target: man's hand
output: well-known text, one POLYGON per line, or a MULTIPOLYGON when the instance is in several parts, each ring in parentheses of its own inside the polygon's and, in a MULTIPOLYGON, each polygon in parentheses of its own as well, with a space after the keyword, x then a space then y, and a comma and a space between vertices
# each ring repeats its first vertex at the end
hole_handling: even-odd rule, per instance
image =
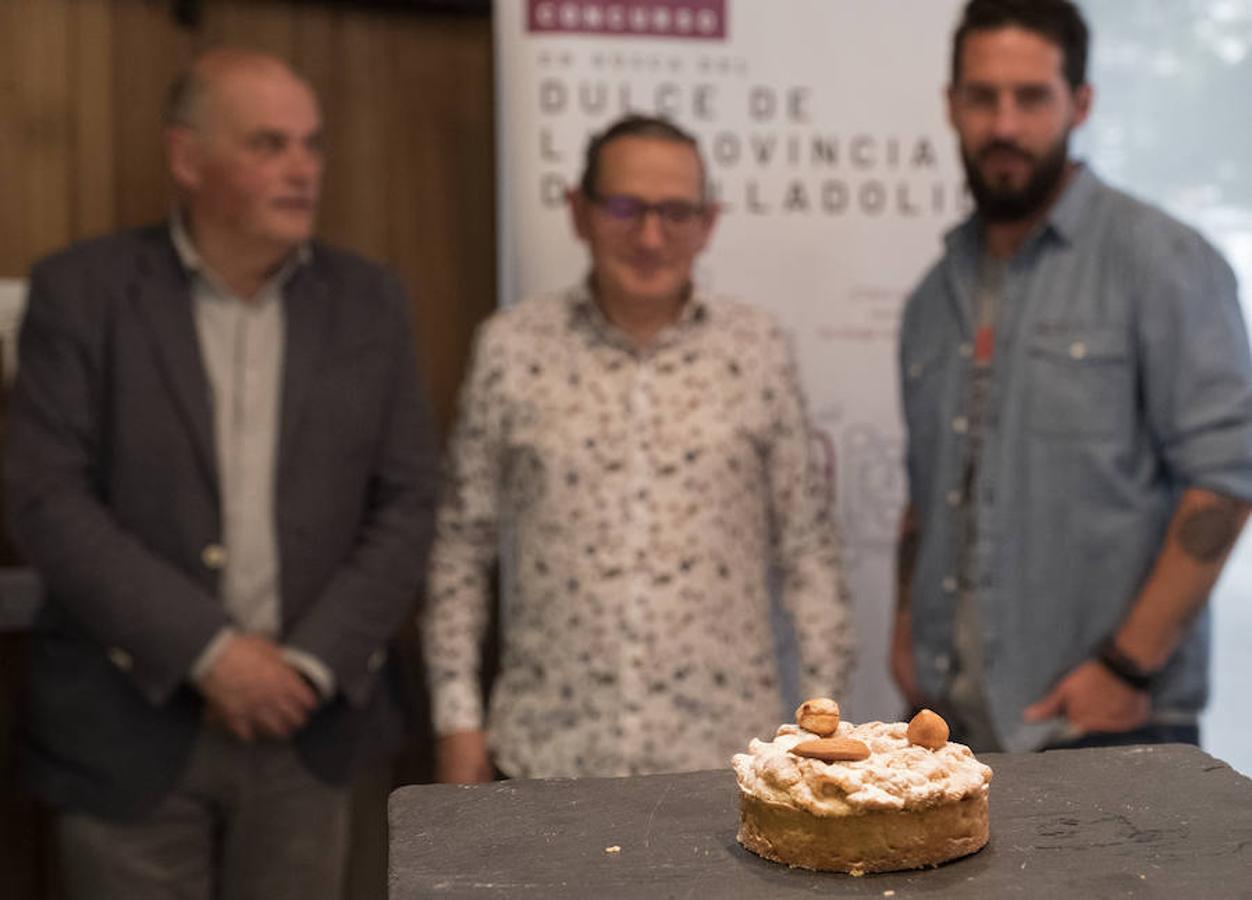
POLYGON ((1062 679, 1050 693, 1024 711, 1023 719, 1029 723, 1063 716, 1071 726, 1082 731, 1121 732, 1133 730, 1147 723, 1151 710, 1148 692, 1136 690, 1111 673, 1099 662, 1091 660, 1081 664, 1062 679))
POLYGON ((439 738, 437 742, 436 777, 439 782, 463 784, 486 783, 494 780, 494 770, 488 752, 485 732, 481 730, 457 732, 439 738))
POLYGON ((209 703, 209 715, 242 740, 250 741, 259 736, 287 738, 305 725, 319 701, 313 689, 281 656, 279 648, 269 640, 253 635, 235 635, 230 639, 222 653, 199 682, 198 687, 209 703))
POLYGON ((911 626, 911 613, 907 610, 899 610, 896 615, 890 643, 890 670, 893 681, 911 709, 916 709, 926 705, 917 684, 915 659, 913 653, 911 626))

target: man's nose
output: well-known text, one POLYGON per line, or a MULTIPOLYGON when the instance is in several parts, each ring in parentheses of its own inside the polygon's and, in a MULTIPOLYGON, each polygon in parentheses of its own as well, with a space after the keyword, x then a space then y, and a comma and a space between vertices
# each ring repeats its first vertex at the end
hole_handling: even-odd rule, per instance
POLYGON ((995 103, 992 120, 992 129, 994 137, 1005 138, 1015 137, 1019 133, 1021 125, 1021 113, 1015 98, 1007 93, 1000 96, 995 103))
POLYGON ((323 163, 320 154, 307 148, 296 145, 289 151, 286 169, 287 177, 292 181, 303 185, 316 182, 319 178, 323 163))
POLYGON ((650 247, 658 247, 662 245, 665 237, 663 220, 660 211, 655 209, 647 209, 641 215, 638 228, 638 239, 641 244, 650 247))

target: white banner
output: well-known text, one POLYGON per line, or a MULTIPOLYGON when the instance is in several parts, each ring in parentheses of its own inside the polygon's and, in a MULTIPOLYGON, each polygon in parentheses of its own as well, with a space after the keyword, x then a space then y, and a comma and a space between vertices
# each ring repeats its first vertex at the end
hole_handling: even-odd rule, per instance
POLYGON ((570 230, 562 199, 564 188, 578 177, 588 135, 627 111, 664 114, 699 137, 724 214, 696 276, 702 287, 748 300, 773 311, 791 332, 815 424, 837 463, 837 509, 846 543, 846 564, 855 599, 860 661, 852 694, 840 698, 851 719, 894 718, 902 711, 885 669, 888 626, 893 603, 894 534, 905 491, 894 353, 902 299, 941 250, 940 235, 966 210, 959 161, 943 110, 950 36, 962 0, 497 0, 495 11, 499 122, 502 303, 564 287, 583 275, 587 257, 570 230))

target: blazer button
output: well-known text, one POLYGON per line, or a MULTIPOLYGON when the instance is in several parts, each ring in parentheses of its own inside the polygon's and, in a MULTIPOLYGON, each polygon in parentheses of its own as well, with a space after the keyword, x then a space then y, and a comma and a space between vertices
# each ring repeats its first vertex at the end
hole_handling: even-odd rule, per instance
POLYGON ((212 570, 220 570, 226 565, 227 554, 225 548, 221 545, 217 543, 210 543, 203 548, 201 555, 201 560, 205 567, 212 570))
POLYGON ((367 660, 367 668, 370 673, 376 672, 382 667, 386 660, 387 655, 385 650, 379 649, 370 654, 367 660))
POLYGON ((130 672, 133 668, 133 659, 130 654, 118 647, 114 646, 107 649, 107 655, 110 661, 119 669, 125 672, 130 672))

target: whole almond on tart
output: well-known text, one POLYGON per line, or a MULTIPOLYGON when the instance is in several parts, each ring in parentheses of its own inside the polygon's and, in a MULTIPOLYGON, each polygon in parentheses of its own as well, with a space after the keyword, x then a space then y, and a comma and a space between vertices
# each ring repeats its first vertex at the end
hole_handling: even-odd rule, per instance
POLYGON ((933 750, 938 750, 946 744, 950 733, 949 727, 943 718, 929 709, 923 709, 915 715, 909 723, 907 730, 907 738, 910 744, 921 746, 933 750))
POLYGON ((831 735, 837 730, 840 720, 840 710, 837 702, 829 698, 812 698, 801 704, 796 711, 796 723, 804 730, 823 736, 831 735))
POLYGON ((859 761, 869 757, 870 751, 867 745, 860 741, 847 738, 821 738, 801 742, 792 747, 790 752, 798 756, 820 760, 826 762, 849 761, 859 761))

